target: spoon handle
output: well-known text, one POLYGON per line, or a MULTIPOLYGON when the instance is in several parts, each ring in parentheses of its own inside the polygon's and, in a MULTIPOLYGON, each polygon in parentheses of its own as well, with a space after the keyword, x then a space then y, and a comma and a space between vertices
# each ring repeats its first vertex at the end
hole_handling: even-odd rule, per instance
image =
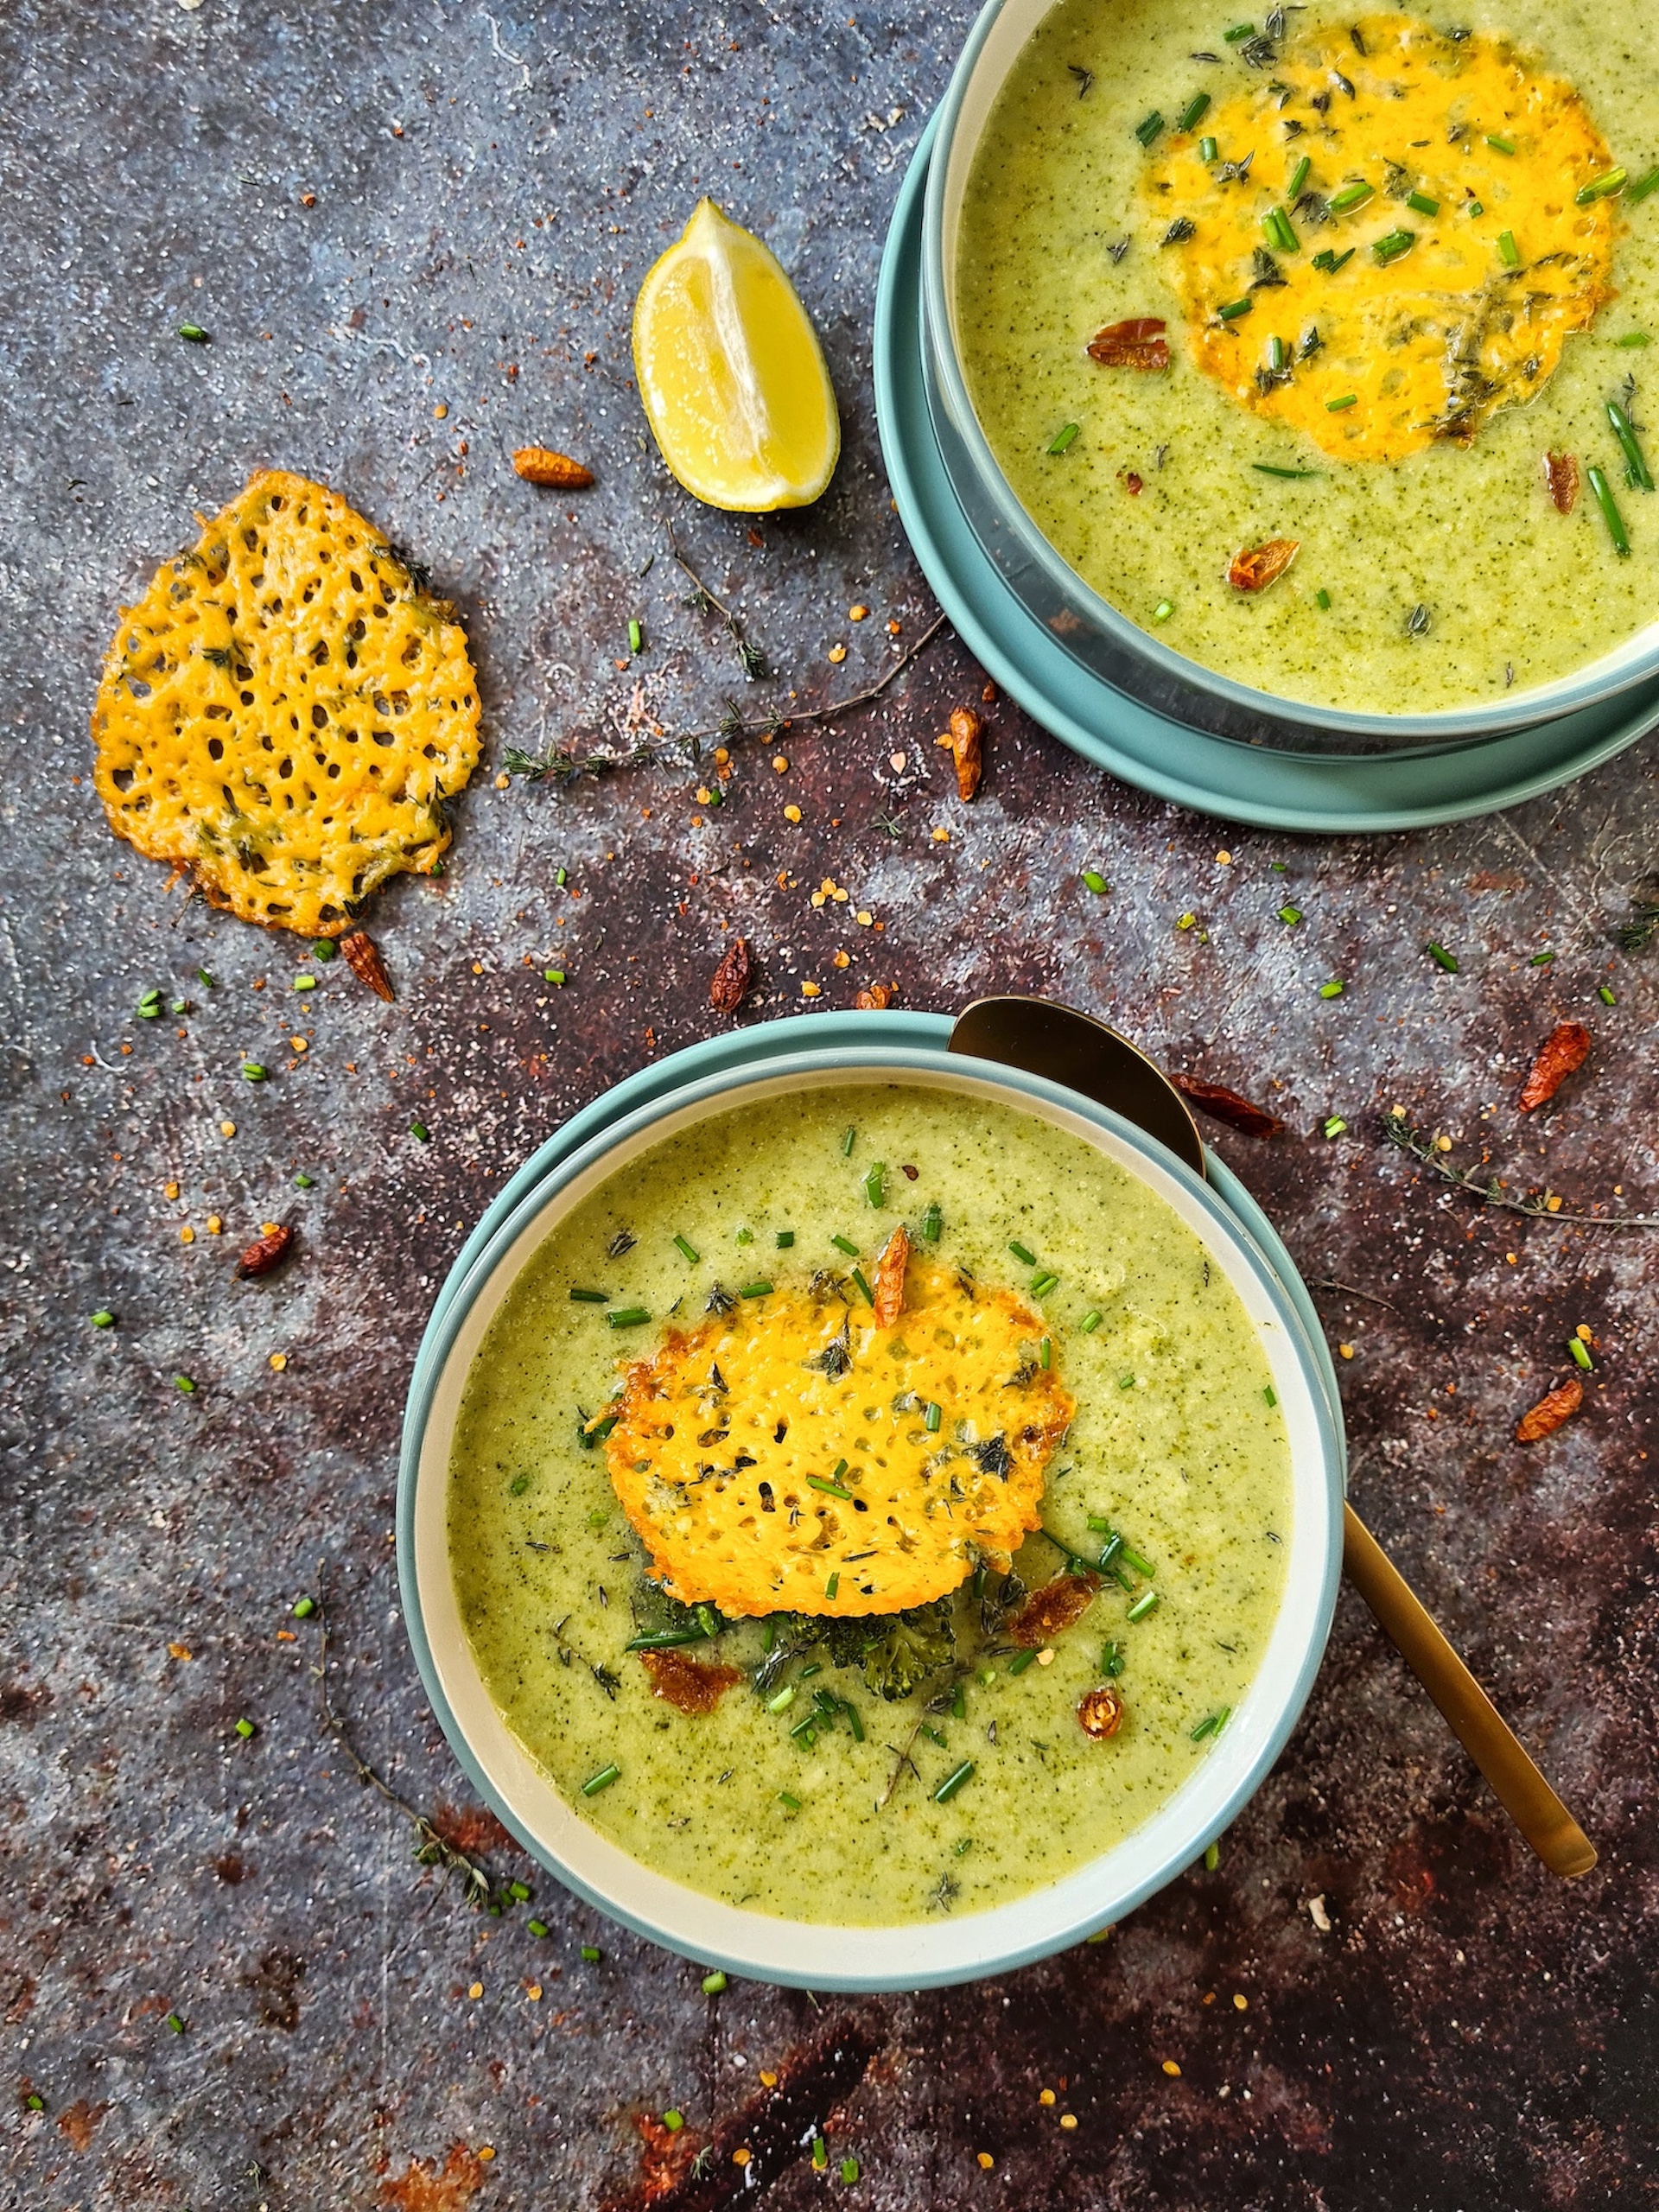
POLYGON ((1424 1607, 1351 1508, 1344 1503, 1344 1570, 1384 1630, 1410 1667, 1534 1851, 1552 1872, 1568 1879, 1586 1873, 1597 1862, 1597 1852, 1424 1607))

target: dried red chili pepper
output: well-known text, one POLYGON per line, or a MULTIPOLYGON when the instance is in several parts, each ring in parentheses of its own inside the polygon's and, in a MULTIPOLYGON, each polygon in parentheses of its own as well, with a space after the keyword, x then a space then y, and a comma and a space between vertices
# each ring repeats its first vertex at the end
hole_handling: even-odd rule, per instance
POLYGON ((1554 1433, 1580 1408, 1583 1400, 1583 1387, 1575 1376, 1550 1391, 1520 1419, 1515 1433, 1517 1442, 1530 1443, 1554 1433))
POLYGON ((385 1001, 392 1002, 395 996, 378 948, 365 931, 356 930, 339 939, 340 950, 355 976, 385 1001))
POLYGON ((1255 593, 1265 589, 1288 569, 1300 550, 1300 542, 1276 538, 1254 549, 1243 549, 1235 556, 1228 571, 1227 581, 1236 591, 1255 593))
POLYGON ((1143 371, 1167 371, 1171 359, 1164 319, 1136 317, 1102 327, 1086 348, 1090 358, 1103 365, 1143 371))
POLYGON ((739 938, 731 944, 717 967, 710 984, 709 997, 711 1005, 719 1013, 728 1014, 737 1012, 750 987, 753 969, 747 938, 739 938))
POLYGON ((948 737, 938 741, 951 751, 956 768, 959 798, 964 802, 972 801, 978 789, 982 771, 982 724, 980 717, 970 709, 963 707, 951 710, 948 737))
POLYGON ((1543 468, 1546 488, 1554 505, 1562 515, 1571 514, 1578 499, 1580 485, 1580 465, 1575 456, 1548 451, 1543 457, 1543 468))
POLYGON ((1245 1135, 1270 1139, 1285 1127, 1283 1121, 1227 1088, 1180 1073, 1172 1073, 1170 1078, 1174 1086, 1199 1109, 1245 1135))
POLYGON ((1590 1052, 1592 1035, 1586 1026, 1574 1022, 1559 1023, 1538 1052, 1517 1102, 1518 1110, 1528 1113, 1553 1097, 1567 1077, 1581 1066, 1590 1052))
POLYGON ((1126 492, 1129 496, 1139 496, 1144 487, 1144 480, 1137 472, 1130 471, 1125 474, 1123 480, 1126 492))
POLYGON ((1011 1642, 1026 1649, 1044 1645, 1081 1618, 1100 1586, 1100 1577, 1092 1573, 1065 1574, 1030 1595, 1007 1624, 1006 1633, 1011 1642))
POLYGON ((1084 1694, 1077 1709, 1078 1722, 1085 1734, 1096 1740, 1105 1740, 1116 1733, 1122 1719, 1123 1706, 1120 1694, 1109 1686, 1100 1686, 1084 1694))
POLYGON ((903 1307, 906 1274, 910 1255, 910 1241, 906 1229, 902 1224, 895 1228, 876 1265, 873 1287, 873 1302, 875 1322, 880 1328, 893 1327, 903 1307))
POLYGON ((683 1651, 669 1649, 643 1651, 638 1655, 652 1681, 654 1694, 685 1714, 704 1714, 714 1711, 726 1692, 745 1678, 740 1669, 722 1664, 702 1664, 686 1656, 683 1651))
POLYGON ((874 983, 860 989, 855 997, 855 1007, 865 1010, 885 1010, 890 1007, 897 993, 897 985, 874 983))
POLYGON ((293 1240, 294 1232, 291 1227, 279 1224, 248 1245, 241 1255, 236 1271, 238 1280, 262 1276, 273 1271, 286 1256, 293 1240))

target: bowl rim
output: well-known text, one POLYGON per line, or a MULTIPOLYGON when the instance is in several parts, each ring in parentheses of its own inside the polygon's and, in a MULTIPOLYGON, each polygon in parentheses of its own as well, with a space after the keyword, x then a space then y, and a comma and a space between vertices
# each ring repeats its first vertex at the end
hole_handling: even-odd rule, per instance
POLYGON ((1261 1785, 1305 1706, 1328 1636, 1340 1567, 1342 1456, 1339 1416, 1292 1294, 1249 1228, 1203 1181, 1122 1117, 1027 1072, 926 1047, 872 1044, 862 1047, 807 1048, 690 1079, 602 1127, 524 1189, 441 1298, 426 1332, 410 1388, 399 1475, 397 1540, 404 1611, 423 1684, 449 1743, 476 1788, 529 1853, 585 1902, 668 1949, 751 1979, 817 1989, 868 1992, 937 1986, 1007 1970, 1067 1947, 1129 1910, 1190 1865, 1261 1785), (474 1348, 498 1301, 561 1215, 624 1161, 679 1127, 780 1089, 821 1088, 850 1082, 946 1088, 994 1096, 1075 1130, 1163 1194, 1205 1239, 1255 1316, 1293 1432, 1295 1503, 1283 1602, 1259 1667, 1225 1739, 1151 1816, 1109 1851, 1049 1885, 1002 1904, 944 1922, 857 1928, 794 1921, 732 1908, 660 1874, 582 1821, 517 1742, 489 1699, 459 1624, 448 1563, 448 1437, 474 1348))
MULTIPOLYGON (((978 71, 1010 10, 1030 18, 1007 60, 1010 69, 1040 22, 1062 0, 983 0, 933 119, 932 149, 924 194, 921 259, 922 338, 945 411, 1000 524, 1054 590, 1068 595, 1117 646, 1173 681, 1191 684, 1233 707, 1266 718, 1341 732, 1345 735, 1457 744, 1531 728, 1605 702, 1659 674, 1659 621, 1651 623, 1598 659, 1551 683, 1495 701, 1421 713, 1365 712, 1313 702, 1245 684, 1173 648, 1133 621, 1084 579, 1047 538, 1014 491, 988 439, 968 389, 956 338, 954 268, 946 261, 962 194, 977 143, 963 150, 957 136, 969 98, 979 96, 978 71)), ((987 114, 1007 72, 984 99, 987 114)))

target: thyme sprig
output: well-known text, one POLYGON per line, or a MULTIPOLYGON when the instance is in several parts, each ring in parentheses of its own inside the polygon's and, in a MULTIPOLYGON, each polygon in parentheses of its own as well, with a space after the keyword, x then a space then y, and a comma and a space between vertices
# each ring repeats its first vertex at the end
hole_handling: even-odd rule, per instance
POLYGON ((889 1745, 886 1747, 893 1753, 895 1764, 880 1796, 875 1801, 875 1810, 883 1811, 891 1800, 906 1770, 916 1774, 912 1756, 915 1743, 929 1720, 950 1712, 959 1686, 972 1670, 969 1662, 959 1660, 953 1665, 943 1688, 923 1705, 902 1747, 889 1745))
POLYGON ((860 691, 818 708, 802 709, 780 718, 774 709, 757 717, 744 718, 733 701, 726 700, 721 721, 709 727, 688 732, 659 747, 640 743, 622 753, 582 752, 575 747, 539 754, 509 746, 503 754, 504 771, 533 783, 547 780, 567 786, 585 775, 601 778, 624 771, 650 767, 696 766, 702 740, 716 738, 728 744, 741 738, 757 736, 768 740, 791 728, 829 721, 874 702, 909 668, 946 625, 949 618, 942 612, 919 637, 875 682, 860 691))
POLYGON ((1630 917, 1616 931, 1616 940, 1621 949, 1630 953, 1645 951, 1659 933, 1659 901, 1647 899, 1631 900, 1630 917))
POLYGON ((1567 1224, 1605 1229, 1659 1229, 1659 1217, 1616 1217, 1571 1214, 1550 1207, 1548 1193, 1541 1192, 1526 1197, 1511 1196, 1496 1176, 1483 1181, 1478 1175, 1458 1169, 1443 1154, 1435 1138, 1413 1123, 1403 1112, 1390 1112, 1379 1116, 1386 1141, 1429 1167, 1437 1178, 1487 1205, 1553 1224, 1567 1224))
POLYGON ((323 1726, 334 1738, 363 1786, 372 1787, 410 1822, 415 1834, 414 1859, 422 1865, 435 1866, 460 1877, 465 1901, 475 1910, 504 1910, 511 1895, 505 1885, 499 1882, 482 1861, 460 1850, 439 1833, 430 1819, 391 1787, 360 1753, 331 1700, 327 1671, 328 1616, 326 1600, 327 1561, 320 1561, 317 1576, 319 1643, 318 1661, 313 1672, 318 1681, 323 1726))
POLYGON ((672 556, 693 587, 682 603, 694 612, 717 616, 731 639, 745 673, 751 683, 764 680, 774 674, 765 651, 747 637, 741 621, 734 610, 714 594, 679 548, 671 524, 664 525, 672 556))

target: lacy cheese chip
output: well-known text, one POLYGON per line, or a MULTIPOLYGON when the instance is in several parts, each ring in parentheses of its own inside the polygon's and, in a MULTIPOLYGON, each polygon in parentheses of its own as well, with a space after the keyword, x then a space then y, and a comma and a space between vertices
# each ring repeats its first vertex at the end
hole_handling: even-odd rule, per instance
POLYGON ((954 1590, 981 1560, 1004 1568, 1026 1533, 1037 1527, 1046 1464, 1073 1417, 1074 1403, 1053 1371, 1039 1365, 1042 1318, 1012 1294, 912 1263, 904 1310, 885 1328, 868 1307, 849 1308, 829 1281, 772 1293, 669 1333, 653 1358, 631 1365, 607 1450, 614 1490, 671 1593, 685 1603, 710 1602, 731 1617, 753 1617, 784 1609, 830 1617, 880 1614, 925 1603, 954 1590))
POLYGON ((162 565, 138 605, 123 611, 92 714, 97 785, 113 830, 145 855, 187 870, 205 898, 246 919, 314 937, 340 935, 375 887, 398 872, 431 873, 450 839, 442 801, 463 788, 478 760, 479 694, 463 630, 410 574, 377 531, 326 486, 286 473, 258 472, 238 499, 206 524, 196 547, 162 565))

